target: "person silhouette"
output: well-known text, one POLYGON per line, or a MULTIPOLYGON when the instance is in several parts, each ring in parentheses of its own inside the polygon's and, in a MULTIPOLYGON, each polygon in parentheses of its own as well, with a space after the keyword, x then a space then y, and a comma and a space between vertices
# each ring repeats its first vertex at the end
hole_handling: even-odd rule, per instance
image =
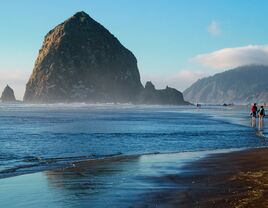
POLYGON ((259 110, 258 110, 259 124, 259 129, 260 131, 263 127, 263 119, 265 115, 265 111, 264 106, 261 106, 259 110))
POLYGON ((250 114, 252 118, 251 121, 251 123, 252 127, 256 127, 256 120, 258 108, 257 109, 257 105, 255 102, 251 108, 251 114, 250 114))

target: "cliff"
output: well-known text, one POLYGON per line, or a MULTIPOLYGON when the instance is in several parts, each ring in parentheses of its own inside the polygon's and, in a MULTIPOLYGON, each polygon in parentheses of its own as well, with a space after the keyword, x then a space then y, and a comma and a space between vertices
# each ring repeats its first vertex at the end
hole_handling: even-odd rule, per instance
POLYGON ((249 66, 243 66, 217 74, 213 76, 201 79, 194 83, 194 84, 184 91, 184 98, 192 102, 213 103, 237 103, 241 104, 258 102, 257 103, 268 103, 268 66, 263 66, 251 65, 249 66))

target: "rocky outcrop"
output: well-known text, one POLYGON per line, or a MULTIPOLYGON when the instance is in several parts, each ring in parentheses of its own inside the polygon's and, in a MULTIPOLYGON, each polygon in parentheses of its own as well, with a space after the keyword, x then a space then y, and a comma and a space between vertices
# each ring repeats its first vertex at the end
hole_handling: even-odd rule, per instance
POLYGON ((32 74, 26 86, 24 97, 24 102, 37 102, 41 103, 62 102, 99 102, 155 104, 186 104, 181 93, 174 89, 168 87, 164 90, 156 90, 152 84, 148 83, 143 87, 140 81, 140 76, 135 56, 118 41, 110 32, 84 12, 79 12, 51 30, 45 37, 42 47, 36 60, 32 74))
POLYGON ((177 90, 173 88, 171 88, 167 86, 166 89, 157 90, 153 84, 153 83, 149 81, 149 82, 146 83, 145 88, 140 95, 139 102, 143 104, 152 104, 171 105, 188 105, 191 103, 184 101, 183 94, 177 90))
POLYGON ((36 60, 32 74, 26 86, 26 91, 24 97, 24 101, 29 102, 134 102, 137 96, 143 88, 140 79, 140 75, 137 66, 137 61, 134 55, 119 42, 110 32, 84 12, 79 12, 64 22, 57 26, 46 35, 42 47, 36 60))
POLYGON ((217 74, 213 76, 201 79, 184 91, 184 97, 188 100, 192 102, 211 103, 216 103, 220 104, 225 103, 235 103, 239 104, 254 103, 254 102, 261 103, 268 103, 268 83, 267 79, 268 75, 268 66, 261 66, 251 65, 249 66, 243 66, 221 73, 217 74))
POLYGON ((4 91, 2 92, 1 99, 2 102, 16 102, 16 100, 13 89, 8 85, 4 88, 4 91))

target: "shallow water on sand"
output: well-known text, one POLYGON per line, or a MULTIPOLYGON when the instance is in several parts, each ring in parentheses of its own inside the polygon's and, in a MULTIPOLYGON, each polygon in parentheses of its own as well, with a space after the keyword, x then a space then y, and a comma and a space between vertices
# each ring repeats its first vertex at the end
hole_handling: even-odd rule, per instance
POLYGON ((267 142, 265 137, 256 136, 257 130, 250 127, 250 121, 248 109, 244 107, 225 108, 221 107, 207 107, 200 109, 190 107, 111 105, 78 105, 24 105, 0 106, 0 162, 0 207, 26 207, 30 208, 43 207, 157 207, 157 201, 149 199, 152 195, 164 192, 183 190, 183 184, 173 182, 172 176, 169 180, 164 180, 165 176, 191 174, 187 169, 183 169, 183 165, 212 153, 226 152, 244 148, 266 146, 267 142), (77 164, 73 161, 82 161, 77 164), (28 173, 39 172, 32 174, 28 173))
POLYGON ((158 207, 155 201, 148 198, 152 195, 168 191, 180 190, 184 188, 183 184, 179 185, 171 180, 166 180, 165 176, 185 174, 185 170, 181 169, 182 165, 195 159, 199 159, 210 153, 227 152, 226 151, 188 152, 181 153, 133 156, 123 156, 111 157, 104 160, 86 161, 76 164, 73 167, 42 172, 1 179, 0 186, 0 206, 9 208, 24 207, 33 208, 37 207, 41 208, 50 207, 54 208, 57 207, 91 207, 98 208, 109 207, 113 208, 138 207, 158 207))
POLYGON ((256 137, 256 131, 249 127, 249 114, 244 107, 240 108, 209 107, 198 109, 194 107, 148 106, 118 105, 90 105, 82 104, 66 105, 62 104, 54 105, 26 105, 22 104, 12 105, 2 105, 0 107, 0 178, 46 170, 69 166, 75 161, 90 159, 95 159, 117 155, 133 155, 151 153, 186 152, 192 152, 212 150, 266 146, 266 141, 256 137))

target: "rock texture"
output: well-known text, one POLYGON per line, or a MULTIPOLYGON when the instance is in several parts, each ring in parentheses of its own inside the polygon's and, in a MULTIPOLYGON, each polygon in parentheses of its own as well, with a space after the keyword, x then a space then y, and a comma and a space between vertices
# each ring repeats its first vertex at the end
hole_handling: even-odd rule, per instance
POLYGON ((23 101, 30 102, 123 102, 134 102, 137 96, 143 88, 140 79, 140 75, 137 66, 137 61, 134 55, 119 42, 110 32, 84 12, 79 12, 64 22, 57 26, 46 35, 42 47, 36 60, 32 74, 26 86, 26 90, 23 101))
POLYGON ((184 97, 188 100, 192 102, 213 103, 245 103, 243 104, 256 102, 259 103, 268 103, 268 66, 263 66, 251 65, 249 66, 243 66, 221 73, 215 75, 210 77, 201 79, 184 91, 184 97))
POLYGON ((8 85, 4 88, 4 91, 2 92, 1 99, 2 102, 16 102, 16 100, 13 89, 8 85))
POLYGON ((143 104, 152 104, 171 105, 188 105, 191 103, 184 101, 183 94, 177 90, 173 88, 171 88, 167 86, 166 89, 156 90, 155 87, 152 82, 147 82, 143 91, 140 95, 139 101, 143 104))
POLYGON ((84 12, 79 12, 51 30, 45 37, 42 47, 36 60, 32 74, 27 84, 24 99, 25 102, 53 103, 54 102, 98 102, 105 103, 109 102, 118 103, 136 103, 159 104, 186 104, 181 93, 174 89, 168 87, 164 90, 156 90, 152 84, 147 82, 145 90, 140 81, 140 76, 135 56, 118 41, 110 32, 84 12))

